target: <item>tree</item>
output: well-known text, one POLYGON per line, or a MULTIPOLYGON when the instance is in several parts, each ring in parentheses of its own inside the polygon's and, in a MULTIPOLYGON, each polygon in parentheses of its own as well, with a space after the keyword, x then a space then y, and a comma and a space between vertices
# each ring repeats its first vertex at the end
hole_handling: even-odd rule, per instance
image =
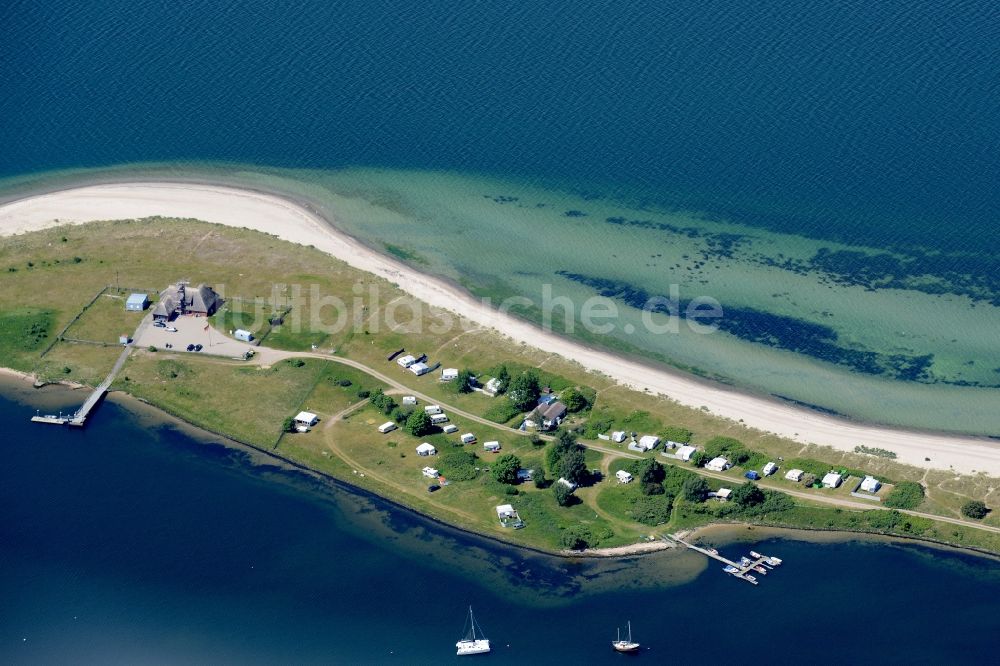
POLYGON ((494 378, 498 380, 498 384, 496 392, 499 395, 506 393, 509 387, 510 381, 510 375, 505 365, 501 365, 494 371, 494 378))
POLYGON ((370 403, 384 414, 387 415, 391 414, 397 406, 397 404, 391 396, 385 395, 381 389, 377 389, 370 393, 368 397, 370 403))
POLYGON ((404 429, 410 434, 416 437, 421 437, 433 432, 434 426, 428 414, 422 410, 415 410, 407 417, 404 429))
POLYGON ((518 478, 517 474, 521 467, 521 460, 515 455, 509 453, 498 458, 491 468, 493 478, 499 483, 511 485, 517 483, 518 478))
POLYGON ((470 369, 462 369, 454 380, 452 380, 452 387, 459 393, 471 393, 476 380, 476 378, 470 369))
POLYGON ((763 491, 755 484, 751 482, 737 487, 731 494, 730 501, 743 508, 750 508, 761 504, 765 501, 766 497, 763 491))
POLYGON ((586 409, 589 405, 587 399, 580 391, 575 388, 569 388, 560 394, 560 399, 566 407, 569 412, 578 412, 586 409))
POLYGON ((288 433, 295 432, 295 422, 293 417, 290 416, 285 418, 282 424, 282 431, 288 433))
POLYGON ((556 500, 559 505, 565 507, 571 505, 575 499, 572 490, 563 483, 557 482, 553 484, 553 492, 556 500))
POLYGON ((904 481, 898 483, 886 498, 884 504, 892 508, 901 509, 913 509, 920 505, 924 499, 924 489, 922 485, 916 482, 904 481))
POLYGON ((566 529, 560 537, 560 541, 563 546, 570 550, 583 550, 587 548, 589 544, 588 542, 591 537, 589 530, 586 527, 574 525, 566 529))
POLYGON ((627 465, 627 470, 641 482, 645 484, 650 483, 661 484, 666 476, 666 471, 662 464, 655 460, 650 458, 643 458, 645 459, 633 461, 627 465))
POLYGON ((707 454, 703 451, 700 450, 691 455, 691 463, 696 467, 703 467, 710 459, 707 454))
POLYGON ((549 483, 544 469, 541 465, 532 471, 532 481, 537 489, 544 489, 549 483))
POLYGON ((516 407, 521 411, 526 411, 535 407, 540 395, 540 386, 537 374, 533 371, 528 371, 524 372, 511 380, 507 392, 507 396, 516 407))
POLYGON ((692 476, 685 479, 682 485, 682 495, 685 500, 692 502, 700 502, 704 501, 709 491, 709 487, 707 482, 702 476, 692 476))
POLYGON ((560 477, 577 484, 581 484, 587 479, 588 471, 586 465, 584 454, 582 449, 575 448, 572 450, 568 451, 561 457, 557 466, 557 472, 560 477))
POLYGON ((974 500, 965 503, 961 508, 962 514, 970 518, 978 520, 982 519, 988 514, 989 510, 983 501, 974 500))

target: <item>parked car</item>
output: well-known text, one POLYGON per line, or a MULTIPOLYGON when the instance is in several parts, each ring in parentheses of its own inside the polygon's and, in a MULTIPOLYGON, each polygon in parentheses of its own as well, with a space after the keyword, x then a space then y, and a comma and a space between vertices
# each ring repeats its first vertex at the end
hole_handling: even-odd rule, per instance
POLYGON ((436 484, 430 484, 427 489, 429 493, 432 493, 440 489, 440 485, 436 484))
POLYGON ((199 343, 194 346, 194 350, 197 352, 199 352, 203 349, 203 345, 199 343))
POLYGON ((166 328, 166 324, 162 321, 154 321, 153 324, 154 327, 162 328, 166 328))
POLYGON ((179 330, 175 327, 171 326, 166 326, 165 329, 169 332, 176 332, 179 330))
POLYGON ((188 344, 186 348, 187 351, 190 352, 194 351, 195 347, 195 345, 193 344, 188 344))

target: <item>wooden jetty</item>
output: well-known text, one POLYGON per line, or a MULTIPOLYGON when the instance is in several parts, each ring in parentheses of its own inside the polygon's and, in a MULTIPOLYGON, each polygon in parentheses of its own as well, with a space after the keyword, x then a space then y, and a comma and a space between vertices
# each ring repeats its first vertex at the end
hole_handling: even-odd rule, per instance
POLYGON ((781 560, 751 551, 752 558, 744 558, 738 562, 730 560, 713 549, 705 549, 672 535, 668 537, 675 542, 683 545, 690 549, 698 552, 727 565, 726 572, 735 577, 755 585, 759 584, 752 572, 763 572, 781 563, 781 560))
POLYGON ((116 376, 123 366, 132 350, 132 345, 126 345, 108 376, 90 395, 84 403, 75 413, 68 415, 37 415, 31 418, 32 422, 80 427, 84 426, 86 420, 91 412, 100 402, 107 393, 116 376))

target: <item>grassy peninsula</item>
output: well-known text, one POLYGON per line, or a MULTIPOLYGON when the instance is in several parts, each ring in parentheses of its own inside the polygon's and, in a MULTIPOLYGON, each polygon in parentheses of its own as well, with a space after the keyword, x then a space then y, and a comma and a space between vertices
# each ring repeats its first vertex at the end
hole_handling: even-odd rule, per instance
POLYGON ((64 227, 4 238, 0 244, 0 365, 51 380, 97 385, 116 360, 118 335, 134 330, 142 314, 124 312, 124 298, 134 289, 153 293, 179 278, 216 285, 228 303, 211 321, 218 331, 250 327, 276 355, 243 361, 166 349, 135 349, 114 387, 203 428, 344 480, 449 523, 518 544, 548 550, 620 547, 707 523, 731 521, 780 526, 896 534, 1000 552, 1000 518, 993 511, 975 519, 962 509, 974 501, 996 506, 997 479, 918 469, 894 462, 890 451, 860 449, 851 454, 789 441, 653 395, 628 390, 565 359, 510 342, 493 330, 446 327, 451 315, 418 303, 389 282, 355 270, 315 249, 280 241, 266 234, 191 221, 154 218, 64 227), (523 414, 505 393, 494 397, 438 381, 440 371, 417 377, 386 358, 398 349, 427 354, 431 363, 468 370, 482 381, 505 373, 512 379, 530 375, 574 406, 559 430, 543 435, 515 430, 523 414), (639 453, 598 437, 619 430, 654 435, 700 447, 695 464, 721 454, 737 464, 718 473, 653 452, 639 453), (408 433, 403 395, 418 396, 418 410, 430 402, 441 404, 458 433, 408 433), (515 455, 521 468, 536 470, 536 480, 510 484, 492 468, 505 456, 515 455), (866 474, 882 480, 881 504, 852 497, 851 491, 866 474), (320 421, 309 433, 284 432, 283 422, 301 409, 318 414, 320 421), (513 503, 526 527, 517 531, 500 526, 494 506, 513 503), (754 485, 745 485, 744 473, 780 459, 781 472, 754 485), (328 331, 338 313, 317 307, 332 295, 344 301, 348 326, 328 331), (449 484, 431 494, 422 467, 437 467, 449 484), (578 474, 579 487, 568 499, 553 481, 563 474, 578 474), (842 473, 846 481, 835 490, 812 485, 831 469, 842 473), (422 441, 433 444, 439 455, 420 458, 414 450, 422 441), (397 419, 401 427, 387 435, 377 432, 376 425, 397 419), (728 503, 707 498, 723 487, 734 491, 728 503), (803 481, 785 480, 784 470, 803 469, 803 481), (457 435, 474 432, 478 443, 462 446, 457 435), (623 485, 615 481, 618 470, 630 472, 634 481, 623 485), (488 440, 502 443, 499 455, 482 450, 488 440), (387 308, 396 312, 400 326, 386 326, 387 308))

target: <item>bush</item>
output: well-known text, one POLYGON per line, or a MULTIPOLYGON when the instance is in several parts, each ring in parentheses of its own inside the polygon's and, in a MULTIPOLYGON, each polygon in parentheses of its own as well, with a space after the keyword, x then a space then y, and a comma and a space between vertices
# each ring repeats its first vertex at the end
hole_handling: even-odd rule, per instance
POLYGON ((989 513, 989 510, 983 501, 974 500, 965 503, 961 508, 962 514, 972 519, 981 520, 989 513))
POLYGON ((346 388, 352 386, 352 381, 348 379, 344 378, 345 379, 341 379, 336 383, 341 387, 342 387, 346 388))
POLYGON ((691 455, 691 464, 696 467, 703 467, 710 459, 708 455, 703 451, 700 450, 691 455))
POLYGON ((579 412, 589 407, 590 405, 585 395, 575 388, 569 388, 562 392, 560 399, 566 407, 569 412, 579 412))
POLYGON ((721 456, 726 457, 733 465, 741 465, 751 458, 752 452, 744 446, 742 442, 733 438, 727 437, 717 436, 707 442, 705 448, 705 452, 709 459, 721 456))
POLYGON ((678 426, 668 426, 659 433, 662 438, 675 442, 686 444, 690 442, 693 435, 692 431, 678 426))
POLYGON ((289 359, 288 362, 289 365, 296 368, 300 368, 305 365, 305 361, 296 357, 295 359, 289 359))
POLYGON ((157 347, 153 345, 149 345, 147 349, 150 352, 157 352, 157 347))
POLYGON ((364 390, 364 389, 358 391, 357 396, 359 399, 368 399, 372 393, 368 390, 364 390))
POLYGON ((641 493, 646 496, 661 495, 665 493, 664 487, 661 483, 651 482, 641 483, 641 493))
POLYGON ((654 459, 650 458, 646 458, 639 460, 634 460, 628 463, 625 467, 626 471, 630 472, 634 477, 644 484, 651 483, 659 484, 663 482, 666 477, 666 471, 663 465, 654 459))
POLYGON ((659 495, 657 496, 644 496, 639 498, 633 505, 631 509, 631 514, 633 519, 643 524, 651 526, 663 524, 669 521, 673 497, 659 495))
POLYGON ((295 432, 295 423, 293 417, 290 416, 285 418, 282 424, 282 432, 288 433, 295 432))
POLYGON ((385 415, 389 415, 396 409, 397 404, 391 396, 385 395, 381 389, 377 389, 370 393, 368 397, 370 403, 385 415))
POLYGON ((468 481, 476 478, 478 474, 476 467, 477 456, 473 453, 457 447, 445 451, 440 457, 441 471, 448 479, 456 481, 468 481))
POLYGON ((898 509, 914 509, 922 503, 925 495, 923 486, 919 483, 907 481, 903 481, 896 485, 886 498, 884 502, 885 506, 898 509))
POLYGON ((560 538, 560 542, 564 548, 571 550, 583 550, 587 548, 589 543, 590 534, 586 527, 580 526, 573 526, 564 530, 560 538))
POLYGON ((475 376, 470 369, 462 369, 454 380, 451 381, 451 386, 457 393, 471 393, 476 381, 475 376))

